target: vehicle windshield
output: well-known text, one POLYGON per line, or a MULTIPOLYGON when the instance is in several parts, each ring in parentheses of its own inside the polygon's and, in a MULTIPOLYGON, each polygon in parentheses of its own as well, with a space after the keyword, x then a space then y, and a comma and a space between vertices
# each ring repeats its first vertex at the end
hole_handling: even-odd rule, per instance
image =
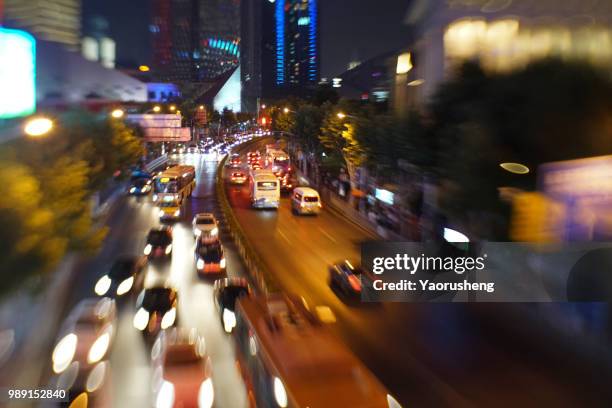
POLYGON ((201 225, 209 225, 214 224, 214 220, 212 218, 208 217, 202 217, 196 219, 196 224, 201 225))
POLYGON ((159 203, 160 207, 167 207, 165 208, 172 207, 179 207, 179 204, 175 201, 164 201, 164 202, 159 203))
POLYGON ((245 296, 248 292, 247 288, 240 286, 229 286, 221 291, 220 296, 220 304, 224 307, 234 312, 235 304, 236 300, 241 296, 245 296))
POLYGON ((177 344, 170 346, 165 358, 165 364, 171 366, 175 366, 187 364, 191 364, 197 362, 201 360, 201 358, 198 354, 194 345, 192 344, 177 344))
POLYGON ((142 306, 145 310, 150 312, 155 311, 160 312, 164 312, 168 310, 172 307, 172 301, 174 297, 174 290, 167 288, 154 288, 145 290, 145 293, 142 302, 142 306))
POLYGON ((150 244, 154 246, 166 246, 171 243, 171 238, 169 237, 167 232, 163 231, 150 231, 147 238, 147 242, 150 244))
POLYGON ((178 189, 177 182, 172 180, 168 181, 161 181, 165 179, 162 178, 155 181, 155 192, 160 193, 176 193, 178 189))
POLYGON ((277 182, 273 181, 269 181, 265 182, 258 182, 257 185, 257 189, 266 191, 269 190, 275 190, 277 187, 277 182))
POLYGON ((205 261, 212 262, 219 262, 222 256, 221 249, 219 245, 199 245, 196 250, 199 257, 203 258, 205 261))
POLYGON ((116 280, 120 280, 125 279, 132 275, 132 271, 134 266, 134 261, 130 260, 119 260, 114 263, 111 268, 108 275, 111 279, 116 280))
POLYGON ((133 180, 132 184, 136 187, 142 187, 148 184, 149 180, 148 178, 140 178, 133 180))

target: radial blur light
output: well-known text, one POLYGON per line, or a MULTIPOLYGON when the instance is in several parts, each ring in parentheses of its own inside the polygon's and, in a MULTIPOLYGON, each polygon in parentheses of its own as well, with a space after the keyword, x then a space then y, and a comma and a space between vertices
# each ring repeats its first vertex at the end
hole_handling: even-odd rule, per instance
POLYGON ((526 174, 530 171, 528 167, 522 164, 518 163, 506 162, 507 163, 502 163, 501 162, 500 167, 509 172, 516 174, 526 174))
POLYGON ((111 112, 111 116, 118 119, 123 117, 124 115, 124 111, 121 109, 116 109, 111 112))
POLYGON ((43 117, 36 117, 38 118, 33 118, 27 121, 25 125, 24 130, 27 135, 36 137, 46 135, 53 127, 53 123, 50 119, 43 117))

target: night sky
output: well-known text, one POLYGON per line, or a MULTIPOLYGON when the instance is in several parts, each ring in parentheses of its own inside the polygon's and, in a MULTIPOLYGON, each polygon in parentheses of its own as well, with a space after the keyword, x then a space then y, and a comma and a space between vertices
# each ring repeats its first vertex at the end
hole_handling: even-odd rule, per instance
MULTIPOLYGON (((319 0, 320 21, 322 77, 331 77, 344 71, 351 60, 364 60, 390 50, 404 46, 408 40, 407 29, 401 23, 411 0, 319 0)), ((150 63, 151 48, 148 29, 150 18, 150 0, 83 0, 83 23, 85 27, 91 16, 100 15, 109 21, 110 35, 117 43, 117 59, 120 64, 137 65, 143 63, 150 63)))

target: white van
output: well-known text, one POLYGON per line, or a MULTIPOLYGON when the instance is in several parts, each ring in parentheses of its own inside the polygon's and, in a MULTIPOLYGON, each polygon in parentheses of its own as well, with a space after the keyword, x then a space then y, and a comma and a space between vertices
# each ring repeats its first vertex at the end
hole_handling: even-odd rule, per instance
POLYGON ((312 188, 306 187, 298 187, 293 190, 292 199, 292 211, 297 214, 318 214, 322 207, 321 200, 318 192, 312 188))

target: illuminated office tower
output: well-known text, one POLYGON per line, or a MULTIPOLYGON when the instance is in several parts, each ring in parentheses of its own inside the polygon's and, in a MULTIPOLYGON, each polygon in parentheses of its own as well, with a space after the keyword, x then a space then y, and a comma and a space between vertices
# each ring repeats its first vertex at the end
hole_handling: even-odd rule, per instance
POLYGON ((62 44, 69 49, 78 51, 80 42, 81 20, 81 0, 4 0, 4 20, 10 25, 25 29, 41 39, 62 44))

